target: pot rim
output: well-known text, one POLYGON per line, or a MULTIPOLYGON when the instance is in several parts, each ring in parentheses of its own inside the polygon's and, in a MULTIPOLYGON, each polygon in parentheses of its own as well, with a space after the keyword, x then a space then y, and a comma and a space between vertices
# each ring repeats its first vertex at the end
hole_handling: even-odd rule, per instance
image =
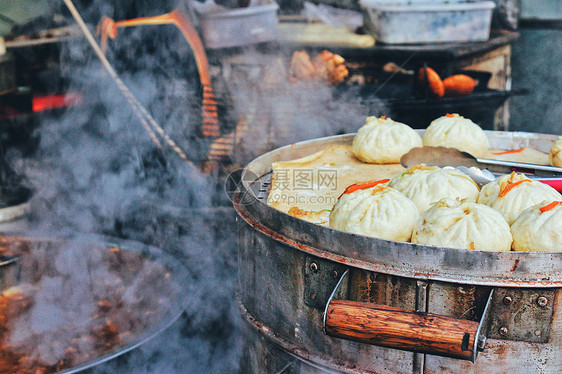
POLYGON ((162 249, 140 242, 94 234, 80 234, 75 238, 58 237, 48 234, 38 234, 19 231, 2 232, 2 239, 8 241, 47 242, 64 242, 94 245, 98 247, 108 247, 115 246, 122 250, 128 251, 142 255, 148 260, 157 262, 167 268, 171 275, 171 279, 178 288, 177 298, 173 299, 169 308, 158 322, 138 335, 138 338, 130 343, 118 346, 110 351, 94 358, 58 372, 64 374, 77 373, 111 360, 136 348, 149 341, 161 333, 178 320, 186 309, 188 301, 185 297, 188 276, 185 265, 172 255, 167 253, 162 249))
MULTIPOLYGON (((341 231, 317 225, 291 216, 268 205, 257 197, 254 188, 258 179, 247 178, 244 174, 262 177, 270 172, 272 162, 295 159, 314 153, 328 145, 339 144, 350 144, 355 134, 345 134, 295 143, 269 152, 250 162, 244 170, 240 194, 251 193, 255 200, 249 204, 241 204, 235 200, 234 205, 240 217, 255 229, 268 236, 304 252, 346 265, 381 273, 419 279, 444 281, 457 283, 492 286, 549 288, 562 286, 562 252, 535 252, 489 251, 470 250, 432 246, 374 238, 341 231)), ((559 138, 555 135, 521 132, 486 131, 492 148, 531 147, 544 152, 559 138)), ((421 134, 425 130, 418 130, 421 134)))

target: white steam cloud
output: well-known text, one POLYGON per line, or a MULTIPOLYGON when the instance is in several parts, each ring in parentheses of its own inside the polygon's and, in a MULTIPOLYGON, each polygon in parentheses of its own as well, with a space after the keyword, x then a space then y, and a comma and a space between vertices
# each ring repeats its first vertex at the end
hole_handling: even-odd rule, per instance
MULTIPOLYGON (((191 168, 168 149, 158 149, 142 127, 128 104, 82 38, 62 45, 61 67, 67 91, 83 93, 84 103, 66 110, 41 116, 38 130, 39 146, 32 156, 23 158, 15 152, 10 155, 10 162, 25 178, 33 193, 29 226, 34 233, 76 238, 88 234, 102 234, 147 243, 171 254, 186 267, 185 313, 170 328, 126 355, 96 366, 92 373, 149 373, 236 372, 241 354, 240 317, 235 298, 236 284, 236 237, 235 214, 223 195, 221 177, 191 168)), ((368 115, 377 115, 351 91, 335 99, 332 87, 322 83, 283 83, 272 90, 261 86, 261 76, 234 64, 232 75, 217 74, 214 78, 224 81, 217 93, 224 96, 231 121, 246 121, 249 130, 237 135, 233 162, 243 164, 263 152, 297 141, 356 131, 368 115)), ((136 97, 196 165, 204 162, 209 146, 208 140, 199 135, 201 90, 192 51, 176 28, 170 26, 149 26, 121 31, 117 40, 111 42, 108 57, 136 97)), ((79 290, 89 282, 78 260, 81 251, 73 251, 54 259, 60 279, 44 278, 35 299, 31 320, 10 337, 13 342, 23 341, 34 331, 55 327, 71 318, 79 325, 92 311, 93 305, 83 301, 90 294, 79 290), (61 306, 49 296, 59 294, 61 284, 75 284, 62 304, 72 312, 60 321, 61 306)), ((102 15, 116 18, 153 15, 173 10, 173 3, 140 2, 100 1, 78 1, 77 6, 89 23, 94 26, 102 15)), ((44 362, 53 363, 65 348, 45 341, 46 350, 37 353, 44 362)), ((260 64, 267 56, 253 51, 248 53, 260 64)), ((279 57, 288 62, 291 54, 279 52, 279 57)), ((236 132, 236 123, 222 124, 236 132)))

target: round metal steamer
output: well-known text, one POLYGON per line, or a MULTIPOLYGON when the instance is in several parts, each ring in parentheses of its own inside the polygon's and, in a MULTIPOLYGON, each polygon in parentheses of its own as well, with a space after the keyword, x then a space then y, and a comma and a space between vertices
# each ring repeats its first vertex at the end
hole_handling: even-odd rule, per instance
MULTIPOLYGON (((246 167, 241 194, 251 194, 254 202, 234 203, 239 216, 239 278, 240 306, 244 320, 244 350, 241 373, 307 373, 330 372, 376 373, 562 373, 562 253, 528 252, 490 252, 444 248, 371 238, 331 229, 306 222, 274 209, 266 204, 272 163, 307 156, 331 144, 351 144, 354 134, 302 142, 274 150, 256 159, 246 167)), ((529 147, 548 153, 557 136, 531 133, 487 131, 490 147, 501 149, 529 147)))
MULTIPOLYGON (((167 292, 174 290, 173 294, 165 294, 162 298, 168 304, 159 306, 158 310, 150 310, 152 314, 160 317, 151 323, 149 319, 145 320, 144 330, 133 333, 127 330, 119 332, 132 334, 133 338, 129 342, 121 341, 113 348, 103 353, 99 350, 91 351, 91 358, 85 361, 80 361, 74 366, 60 370, 58 373, 67 374, 82 372, 126 353, 151 340, 166 329, 179 318, 185 309, 186 303, 183 299, 188 281, 187 272, 184 264, 175 257, 161 249, 138 242, 127 240, 95 235, 84 236, 77 240, 50 238, 30 235, 21 231, 17 232, 9 232, 3 231, 3 242, 21 242, 41 245, 47 248, 49 243, 65 243, 84 246, 88 245, 96 248, 117 247, 120 251, 139 255, 147 261, 153 261, 166 268, 170 277, 168 281, 170 288, 162 291, 167 292)), ((29 279, 22 279, 20 267, 16 255, 9 258, 0 257, 0 290, 21 284, 29 282, 29 279)), ((30 254, 22 254, 21 256, 30 256, 30 254)))

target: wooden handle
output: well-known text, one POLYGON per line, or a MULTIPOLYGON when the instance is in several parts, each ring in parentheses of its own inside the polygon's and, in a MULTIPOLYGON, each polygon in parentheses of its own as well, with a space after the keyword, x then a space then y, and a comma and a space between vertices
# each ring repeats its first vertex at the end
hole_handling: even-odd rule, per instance
POLYGON ((327 306, 325 320, 325 330, 328 335, 364 343, 393 348, 469 360, 472 360, 478 326, 477 322, 398 308, 346 300, 334 300, 327 306))

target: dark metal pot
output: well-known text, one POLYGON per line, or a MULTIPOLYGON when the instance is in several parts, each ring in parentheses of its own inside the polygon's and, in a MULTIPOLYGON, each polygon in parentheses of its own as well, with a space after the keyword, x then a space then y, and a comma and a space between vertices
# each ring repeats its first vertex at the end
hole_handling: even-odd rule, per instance
POLYGON ((0 336, 2 343, 0 367, 8 367, 13 360, 19 365, 30 366, 25 369, 49 372, 74 373, 90 368, 128 352, 153 338, 174 322, 185 309, 186 269, 178 259, 157 248, 137 242, 98 236, 86 236, 71 240, 11 234, 0 236, 0 282, 3 304, 9 291, 18 288, 22 289, 24 303, 16 303, 0 312, 3 316, 2 325, 7 324, 10 334, 19 328, 33 333, 15 339, 2 328, 0 336), (57 351, 62 355, 54 366, 43 359, 45 351, 52 360, 57 351), (40 328, 34 331, 39 322, 40 328))
MULTIPOLYGON (((272 162, 295 159, 315 152, 330 144, 351 144, 353 134, 298 143, 269 152, 251 162, 245 169, 241 197, 234 205, 239 215, 239 300, 244 321, 244 353, 241 362, 241 373, 309 373, 332 372, 370 373, 558 373, 562 371, 562 253, 528 252, 489 252, 444 248, 377 239, 331 229, 303 221, 270 207, 265 203, 272 162), (395 319, 404 322, 403 316, 409 317, 409 322, 396 329, 395 319), (382 315, 390 317, 381 322, 382 315), (340 322, 333 322, 336 315, 340 322)), ((491 148, 512 149, 529 146, 547 153, 557 136, 542 134, 488 131, 491 148)))

